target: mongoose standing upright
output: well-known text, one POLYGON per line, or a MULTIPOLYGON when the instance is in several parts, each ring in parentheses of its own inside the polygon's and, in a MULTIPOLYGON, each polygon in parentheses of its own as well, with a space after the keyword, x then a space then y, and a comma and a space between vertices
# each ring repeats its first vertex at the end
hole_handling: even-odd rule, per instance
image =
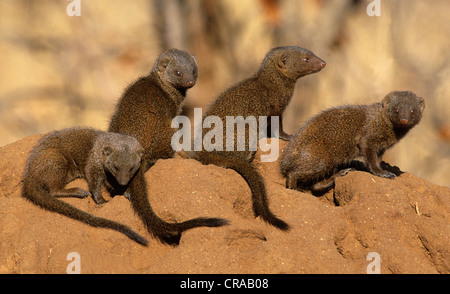
MULTIPOLYGON (((263 116, 271 117, 278 116, 280 120, 279 137, 284 140, 289 140, 290 136, 283 131, 281 116, 292 98, 296 82, 299 78, 319 71, 325 67, 326 63, 309 50, 293 46, 273 48, 267 53, 258 71, 251 77, 234 85, 219 96, 210 106, 204 115, 203 120, 209 116, 218 116, 225 124, 226 116, 258 117, 263 116)), ((247 144, 245 151, 216 151, 210 152, 203 150, 195 153, 194 158, 205 164, 213 164, 235 170, 245 179, 251 189, 253 209, 255 216, 260 216, 267 222, 282 230, 289 230, 289 225, 275 216, 268 207, 267 194, 264 181, 257 168, 252 162, 256 151, 250 151, 247 144)), ((226 136, 224 128, 223 140, 225 145, 226 136)))
POLYGON ((99 204, 106 202, 101 193, 102 183, 109 187, 126 186, 140 166, 143 149, 135 138, 124 135, 103 132, 99 130, 88 128, 72 128, 53 132, 43 137, 30 154, 24 174, 22 195, 35 204, 47 210, 55 212, 83 222, 92 226, 112 229, 121 232, 131 239, 143 245, 147 245, 148 241, 128 227, 110 220, 97 217, 82 211, 56 198, 59 197, 71 197, 84 198, 91 195, 95 202, 99 204), (64 189, 65 185, 77 178, 86 178, 90 193, 80 188, 64 189))
POLYGON ((181 104, 185 97, 187 90, 195 85, 198 74, 198 68, 195 58, 187 52, 176 49, 170 49, 163 52, 159 57, 149 75, 141 78, 128 87, 120 99, 110 122, 109 131, 130 135, 138 139, 145 151, 142 166, 130 183, 129 190, 131 196, 130 200, 133 208, 143 221, 148 230, 163 243, 174 245, 178 244, 182 232, 188 229, 201 226, 217 227, 227 224, 226 220, 215 218, 198 218, 179 223, 168 223, 158 217, 153 210, 149 202, 144 174, 147 170, 153 166, 158 159, 165 159, 173 157, 175 151, 171 148, 171 139, 176 130, 171 127, 172 119, 181 113, 181 104))
POLYGON ((286 187, 292 189, 310 189, 313 193, 322 194, 334 186, 335 177, 342 176, 351 170, 350 164, 358 157, 362 157, 368 170, 376 176, 387 178, 396 178, 395 174, 381 168, 380 164, 381 158, 385 151, 396 143, 407 134, 409 130, 420 122, 425 105, 424 99, 409 91, 395 91, 386 95, 381 102, 370 105, 355 105, 332 108, 321 113, 311 119, 302 126, 284 150, 280 160, 281 172, 286 178, 286 187))

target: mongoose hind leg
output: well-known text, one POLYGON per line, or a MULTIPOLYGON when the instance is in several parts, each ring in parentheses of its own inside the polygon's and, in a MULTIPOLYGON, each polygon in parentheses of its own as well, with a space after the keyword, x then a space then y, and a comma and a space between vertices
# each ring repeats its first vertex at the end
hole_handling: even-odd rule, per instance
POLYGON ((346 168, 348 169, 343 169, 339 171, 333 175, 329 178, 323 180, 316 183, 311 187, 311 191, 312 191, 314 195, 319 194, 319 195, 323 194, 327 192, 334 187, 336 178, 339 177, 345 176, 348 172, 352 171, 356 171, 355 170, 354 168, 346 168))
POLYGON ((91 196, 91 193, 85 190, 78 187, 74 187, 76 188, 62 189, 58 190, 51 193, 52 195, 53 196, 59 198, 85 198, 91 196))
POLYGON ((298 190, 298 179, 291 173, 287 175, 286 180, 286 188, 289 189, 298 190))

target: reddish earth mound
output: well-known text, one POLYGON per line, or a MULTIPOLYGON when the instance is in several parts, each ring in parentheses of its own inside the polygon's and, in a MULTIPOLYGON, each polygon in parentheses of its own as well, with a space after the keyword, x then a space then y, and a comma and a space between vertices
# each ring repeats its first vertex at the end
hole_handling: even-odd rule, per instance
MULTIPOLYGON (((244 180, 235 172, 212 165, 204 166, 195 160, 178 158, 158 161, 147 173, 149 198, 156 212, 164 219, 170 221, 181 221, 200 216, 221 217, 230 220, 230 225, 220 228, 196 228, 184 233, 179 246, 173 247, 161 244, 148 234, 124 197, 118 196, 112 199, 104 192, 104 197, 111 200, 100 207, 90 199, 68 199, 64 200, 92 214, 114 220, 127 225, 149 239, 149 247, 140 246, 121 234, 111 230, 95 228, 55 213, 51 213, 37 207, 21 197, 21 177, 28 154, 41 136, 32 136, 0 148, 0 273, 65 273, 72 259, 67 260, 68 254, 74 252, 79 253, 81 273, 365 273, 372 260, 368 253, 376 252, 380 258, 381 273, 450 273, 450 189, 436 185, 407 173, 402 174, 394 180, 379 178, 364 172, 352 172, 336 181, 336 188, 322 197, 285 189, 284 180, 279 172, 277 163, 258 163, 266 182, 271 208, 276 215, 290 224, 292 228, 289 232, 282 232, 253 217, 250 191, 244 180)), ((77 180, 69 185, 87 188, 84 180, 77 180)), ((286 145, 280 142, 281 148, 286 145)))

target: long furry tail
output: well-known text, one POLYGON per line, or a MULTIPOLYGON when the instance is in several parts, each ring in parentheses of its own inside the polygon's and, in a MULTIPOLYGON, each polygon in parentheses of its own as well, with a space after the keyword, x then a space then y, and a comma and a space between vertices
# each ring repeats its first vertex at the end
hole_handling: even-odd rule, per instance
POLYGON ((139 216, 150 233, 164 244, 174 245, 178 245, 183 231, 197 227, 220 227, 229 223, 227 220, 219 218, 206 218, 202 217, 193 219, 179 223, 169 223, 159 218, 153 210, 148 199, 146 182, 144 169, 139 169, 131 181, 129 186, 131 197, 130 201, 134 210, 139 216))
POLYGON ((90 214, 80 210, 73 206, 54 197, 50 194, 49 190, 41 185, 35 185, 24 183, 22 196, 44 209, 64 215, 68 217, 85 223, 94 227, 107 228, 115 230, 122 233, 132 240, 144 246, 148 246, 148 241, 143 237, 128 227, 119 223, 106 219, 94 216, 90 214))
POLYGON ((285 222, 275 216, 270 210, 268 206, 267 194, 265 186, 264 180, 257 169, 255 165, 249 162, 231 157, 227 157, 208 152, 199 153, 196 159, 205 164, 212 164, 223 167, 233 169, 243 177, 251 189, 253 209, 255 216, 261 216, 263 220, 281 230, 286 231, 290 229, 290 226, 285 222))

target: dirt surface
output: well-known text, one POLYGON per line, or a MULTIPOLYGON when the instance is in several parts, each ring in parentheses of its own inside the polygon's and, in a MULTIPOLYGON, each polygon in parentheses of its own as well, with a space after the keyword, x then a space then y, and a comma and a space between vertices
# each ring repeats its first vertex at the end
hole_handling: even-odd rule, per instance
MULTIPOLYGON (((405 172, 393 180, 379 178, 365 172, 352 172, 336 181, 336 188, 322 197, 285 189, 284 180, 279 172, 277 163, 258 163, 266 181, 271 208, 277 216, 288 222, 292 228, 289 232, 282 232, 253 217, 250 191, 245 182, 236 172, 211 165, 205 166, 194 160, 177 158, 159 161, 146 173, 150 200, 156 212, 167 221, 181 221, 200 216, 221 217, 230 220, 230 225, 220 228, 196 228, 184 233, 179 246, 173 247, 161 244, 147 233, 142 223, 133 212, 127 199, 121 196, 110 198, 105 192, 103 196, 111 201, 101 206, 97 205, 90 199, 70 199, 64 200, 90 213, 126 224, 150 240, 149 247, 140 246, 121 234, 112 230, 95 228, 55 213, 44 211, 21 197, 21 178, 28 153, 41 136, 37 135, 25 138, 0 149, 0 273, 65 273, 71 259, 67 259, 69 252, 79 253, 81 273, 365 273, 372 259, 367 257, 370 252, 377 252, 381 259, 381 273, 450 273, 450 189, 436 185, 405 172)), ((84 180, 78 180, 68 185, 87 188, 84 180)), ((286 145, 280 142, 280 150, 286 145)))

